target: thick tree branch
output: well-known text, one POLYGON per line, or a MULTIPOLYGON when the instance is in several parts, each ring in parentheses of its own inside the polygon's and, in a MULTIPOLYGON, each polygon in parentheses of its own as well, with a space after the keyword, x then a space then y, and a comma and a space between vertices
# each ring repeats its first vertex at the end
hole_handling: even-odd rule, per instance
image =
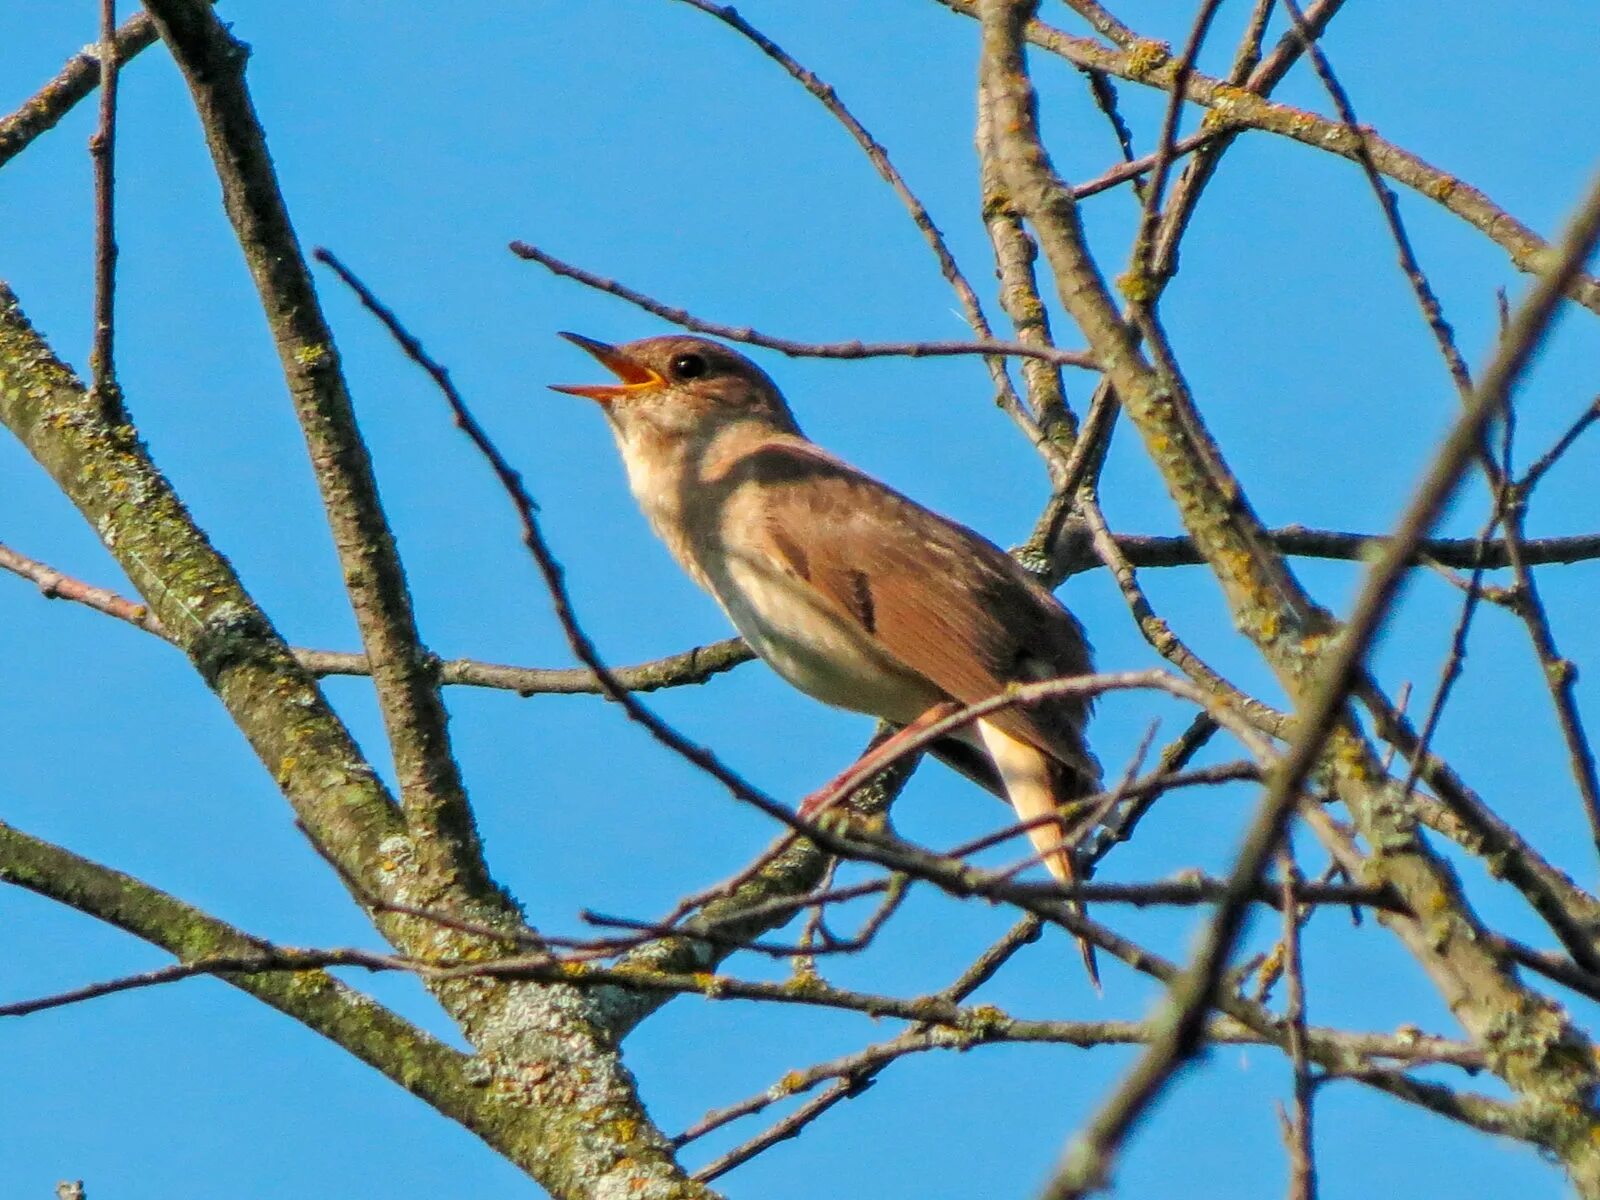
MULTIPOLYGON (((1378 170, 1391 179, 1424 195, 1479 230, 1507 252, 1515 268, 1532 274, 1542 270, 1550 257, 1552 246, 1477 189, 1370 131, 1354 134, 1337 121, 1267 99, 1196 71, 1186 81, 1184 98, 1213 110, 1206 122, 1216 130, 1254 129, 1287 137, 1313 149, 1330 152, 1355 161, 1362 141, 1378 170)), ((1023 35, 1027 41, 1084 69, 1097 71, 1159 90, 1171 90, 1176 76, 1176 64, 1166 45, 1142 38, 1126 49, 1108 47, 1091 39, 1075 37, 1037 20, 1029 20, 1023 35)), ((1600 278, 1580 273, 1569 285, 1568 297, 1600 314, 1600 278)), ((954 12, 976 18, 982 5, 976 0, 936 0, 954 12)))
POLYGON ((293 228, 243 75, 248 51, 200 0, 149 0, 148 9, 189 86, 221 184, 223 202, 259 294, 311 460, 372 674, 408 820, 427 836, 417 843, 441 877, 464 875, 479 892, 490 886, 472 816, 450 745, 445 711, 418 633, 402 565, 378 495, 372 465, 358 427, 336 350, 293 228))
MULTIPOLYGON (((526 1133, 517 1106, 505 1103, 492 1081, 496 1076, 514 1086, 517 1074, 490 1059, 474 1060, 440 1042, 322 970, 221 972, 219 978, 319 1033, 476 1134, 497 1151, 514 1158, 526 1133)), ((269 945, 127 874, 92 862, 0 822, 0 879, 71 907, 170 952, 186 963, 229 958, 245 962, 268 957, 269 945)))
MULTIPOLYGON (((461 878, 439 879, 343 724, 227 564, 197 529, 129 426, 113 426, 27 323, 8 287, 0 284, 0 416, 85 516, 240 728, 311 834, 367 891, 388 899, 435 907, 515 930, 523 928, 514 906, 497 892, 468 890, 461 878)), ((506 1156, 560 1198, 588 1198, 610 1187, 661 1197, 704 1195, 673 1163, 663 1135, 650 1124, 595 1003, 562 986, 435 980, 433 990, 481 1054, 491 1056, 516 1078, 501 1094, 518 1133, 506 1156)), ((506 947, 422 919, 380 915, 377 922, 394 944, 418 957, 494 955, 506 947)))
MULTIPOLYGON (((1343 691, 1327 681, 1330 620, 1313 605, 1278 557, 1175 373, 1155 370, 1144 360, 1086 250, 1075 204, 1038 143, 1032 89, 1025 73, 1020 42, 1033 5, 990 0, 983 4, 984 78, 995 99, 995 129, 1007 178, 1020 209, 1033 224, 1054 270, 1060 299, 1089 340, 1176 502, 1189 532, 1219 577, 1239 628, 1255 641, 1289 693, 1310 715, 1343 691)), ((1584 1194, 1600 1194, 1600 1157, 1594 1148, 1593 1070, 1573 1064, 1572 1048, 1583 1042, 1549 1001, 1521 987, 1478 941, 1481 930, 1447 865, 1423 845, 1409 821, 1391 802, 1377 756, 1346 723, 1339 725, 1328 758, 1338 789, 1368 840, 1384 847, 1382 875, 1424 919, 1386 917, 1439 986, 1472 1035, 1495 1047, 1491 1067, 1559 1124, 1557 1150, 1584 1194)), ((1050 1193, 1064 1198, 1099 1184, 1133 1119, 1197 1043, 1197 1020, 1239 927, 1225 905, 1207 948, 1175 999, 1170 1040, 1146 1057, 1147 1070, 1131 1078, 1065 1164, 1050 1193)), ((1288 808, 1281 803, 1262 811, 1233 880, 1241 886, 1272 850, 1288 808)), ((1422 531, 1407 524, 1398 544, 1422 531)), ((1306 736, 1302 748, 1321 744, 1320 737, 1306 736)))

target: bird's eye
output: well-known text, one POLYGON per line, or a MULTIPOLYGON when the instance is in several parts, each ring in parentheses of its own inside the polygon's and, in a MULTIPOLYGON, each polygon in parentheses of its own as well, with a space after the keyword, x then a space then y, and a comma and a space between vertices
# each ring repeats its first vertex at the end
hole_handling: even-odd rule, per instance
POLYGON ((687 380, 699 378, 705 376, 708 372, 708 364, 705 358, 699 354, 687 353, 676 356, 671 363, 671 370, 675 378, 687 380))

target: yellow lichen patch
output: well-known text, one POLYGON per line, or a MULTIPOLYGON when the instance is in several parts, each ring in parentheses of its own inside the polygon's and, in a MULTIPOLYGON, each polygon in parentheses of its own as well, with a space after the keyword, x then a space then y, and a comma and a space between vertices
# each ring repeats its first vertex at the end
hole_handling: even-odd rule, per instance
POLYGON ((963 1032, 975 1038, 991 1036, 1000 1030, 1009 1022, 1009 1018, 1003 1010, 992 1004, 983 1004, 975 1007, 965 1014, 961 1027, 963 1032))
POLYGON ((722 995, 723 987, 723 980, 718 976, 709 972, 697 972, 692 977, 695 986, 705 997, 713 999, 718 998, 722 995))
POLYGON ((1241 88, 1226 84, 1220 84, 1213 90, 1211 102, 1213 111, 1222 110, 1231 110, 1248 101, 1252 98, 1250 93, 1241 88))
POLYGON ((823 986, 813 971, 806 972, 797 970, 791 977, 782 984, 782 989, 791 995, 803 996, 819 991, 823 986))
POLYGON ((1446 175, 1429 182, 1423 190, 1431 198, 1442 203, 1447 201, 1458 187, 1458 181, 1452 177, 1446 175))
POLYGON ((781 1077, 775 1084, 773 1090, 777 1092, 780 1096, 793 1094, 805 1085, 805 1075, 800 1070, 791 1070, 781 1077))
POLYGON ((1010 216, 1013 211, 1013 203, 1008 193, 1002 189, 995 189, 986 195, 983 200, 982 215, 986 221, 998 216, 1010 216))
POLYGON ((329 354, 329 348, 321 344, 311 344, 297 347, 293 353, 293 357, 296 363, 303 367, 313 367, 325 360, 329 354))
POLYGON ((1170 48, 1166 43, 1151 39, 1140 39, 1133 44, 1128 53, 1128 74, 1135 79, 1143 79, 1166 64, 1171 58, 1170 48))
POLYGON ((1012 302, 1012 316, 1020 323, 1037 325, 1042 323, 1046 315, 1046 310, 1043 304, 1032 296, 1024 293, 1012 302))
POLYGON ((280 787, 287 787, 298 760, 293 756, 286 756, 280 760, 276 777, 276 781, 280 787))
POLYGON ((1274 944, 1273 948, 1263 960, 1256 973, 1256 987, 1258 996, 1264 995, 1283 976, 1286 960, 1286 947, 1281 941, 1274 944))
POLYGON ((1266 642, 1272 642, 1276 640, 1281 628, 1277 613, 1269 608, 1261 613, 1258 624, 1258 632, 1261 639, 1266 642))
POLYGON ((1551 684, 1558 687, 1567 685, 1576 674, 1576 666, 1568 659, 1554 659, 1546 664, 1545 669, 1547 677, 1551 684))
POLYGON ((1116 285, 1120 293, 1127 299, 1136 303, 1146 302, 1154 297, 1156 290, 1153 280, 1145 273, 1135 270, 1131 270, 1116 277, 1116 285))

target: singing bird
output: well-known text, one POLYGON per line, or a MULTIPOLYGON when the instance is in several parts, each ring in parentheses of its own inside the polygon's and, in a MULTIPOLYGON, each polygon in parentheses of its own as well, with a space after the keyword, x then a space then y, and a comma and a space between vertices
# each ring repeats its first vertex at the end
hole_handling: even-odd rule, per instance
MULTIPOLYGON (((1090 672, 1090 650, 1079 622, 1014 559, 981 535, 920 505, 806 439, 773 381, 749 359, 715 342, 688 336, 655 337, 618 346, 563 332, 613 373, 619 382, 601 385, 554 385, 554 390, 598 401, 620 449, 631 489, 654 531, 689 575, 714 598, 755 652, 789 683, 820 701, 906 727, 931 711, 986 700, 1015 684, 1090 672)), ((1025 823, 1056 815, 1064 802, 1100 790, 1100 767, 1083 740, 1089 705, 1082 697, 1067 697, 991 713, 933 747, 934 753, 1008 802, 1025 823)), ((1073 860, 1058 821, 1031 825, 1028 835, 1056 880, 1074 880, 1073 860)))

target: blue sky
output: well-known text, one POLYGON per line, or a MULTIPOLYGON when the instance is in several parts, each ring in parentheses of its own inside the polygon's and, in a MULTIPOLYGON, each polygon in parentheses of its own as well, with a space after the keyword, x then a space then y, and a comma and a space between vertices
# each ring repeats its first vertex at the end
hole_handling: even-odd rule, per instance
MULTIPOLYGON (((648 536, 598 413, 543 386, 594 377, 558 328, 618 341, 663 331, 656 320, 511 257, 517 237, 711 318, 811 340, 963 337, 955 302, 905 214, 843 131, 773 64, 699 12, 662 1, 476 6, 463 17, 354 4, 229 3, 220 10, 254 51, 249 78, 303 242, 330 246, 407 319, 528 479, 586 626, 609 661, 634 662, 726 635, 724 620, 648 536)), ((93 1200, 183 1196, 226 1185, 247 1200, 382 1190, 397 1199, 537 1190, 469 1136, 331 1046, 217 982, 197 981, 0 1023, 0 1192, 37 1197, 65 1176, 85 1178, 93 1200)), ((1240 139, 1202 205, 1163 313, 1211 427, 1266 521, 1365 530, 1388 528, 1457 404, 1356 168, 1262 134, 1240 139)), ((375 942, 214 700, 179 656, 153 639, 0 577, 9 787, 0 818, 150 881, 255 932, 301 946, 375 942)), ((300 438, 182 81, 158 48, 125 72, 119 165, 119 375, 151 452, 278 625, 297 644, 353 649, 357 642, 300 438)), ((543 928, 570 932, 582 906, 645 917, 748 861, 773 831, 594 699, 449 692, 454 730, 493 867, 543 928)), ((1327 46, 1364 122, 1478 187, 1539 232, 1553 233, 1594 167, 1592 72, 1600 37, 1588 5, 1550 1, 1533 22, 1507 6, 1350 5, 1327 46)), ((994 1047, 898 1063, 866 1094, 722 1182, 730 1196, 781 1198, 833 1194, 884 1197, 1028 1196, 1131 1053, 994 1047)), ((441 654, 547 666, 570 661, 507 505, 428 385, 335 283, 322 287, 431 646, 441 654)), ((813 438, 1007 546, 1024 538, 1047 492, 1040 462, 999 412, 977 361, 829 363, 761 354, 813 438)), ((838 88, 922 196, 975 282, 990 279, 971 145, 975 25, 934 5, 749 2, 740 11, 838 88)), ((1597 874, 1533 660, 1506 614, 1485 612, 1439 745, 1494 804, 1583 883, 1597 874)), ((626 1054, 668 1132, 805 1064, 889 1035, 893 1026, 827 1013, 679 1000, 642 1028, 626 1054)), ((1219 1049, 1158 1107, 1118 1172, 1122 1195, 1275 1196, 1285 1175, 1271 1100, 1285 1096, 1289 1073, 1276 1054, 1219 1049)), ((1553 1193, 1560 1174, 1520 1146, 1485 1143, 1427 1116, 1340 1085, 1318 1102, 1323 1196, 1553 1193)), ((0 172, 0 271, 60 353, 82 366, 89 346, 90 213, 88 104, 0 172)), ((777 796, 797 798, 848 762, 870 725, 805 700, 757 664, 651 703, 777 796)), ((1356 1028, 1454 1030, 1433 990, 1388 936, 1328 914, 1311 926, 1311 1019, 1356 1028)), ((19 998, 162 963, 162 954, 33 896, 0 889, 0 997, 19 998)), ((913 992, 942 985, 1006 926, 1006 915, 916 896, 868 958, 828 965, 840 983, 913 992)), ((1523 288, 1498 246, 1409 193, 1404 215, 1470 361, 1481 362, 1494 331, 1496 287, 1523 288)), ((0 540, 95 582, 127 586, 90 531, 14 442, 0 439, 0 540)), ((1103 876, 1136 880, 1226 862, 1252 798, 1245 788, 1170 797, 1103 876)), ((1115 964, 1097 1000, 1064 938, 1048 935, 981 996, 1021 1016, 1138 1016, 1157 993, 1115 964)), ((1545 447, 1592 396, 1600 326, 1584 311, 1569 312, 1518 401, 1523 461, 1545 447)), ((93 35, 93 5, 21 0, 0 17, 0 111, 10 111, 93 35)), ((1144 573, 1152 599, 1191 643, 1241 685, 1277 696, 1202 569, 1144 573)), ((1069 66, 1036 59, 1046 133, 1063 174, 1085 179, 1115 162, 1116 146, 1069 66)), ((1447 584, 1418 578, 1378 652, 1384 680, 1432 683, 1457 610, 1447 584)), ((944 846, 992 828, 1001 812, 956 776, 922 771, 895 815, 904 834, 944 846)), ((1174 509, 1125 429, 1104 478, 1105 508, 1120 531, 1177 532, 1174 509)), ((1110 669, 1153 663, 1109 580, 1096 572, 1062 589, 1110 669)), ((1592 441, 1549 478, 1531 512, 1532 535, 1594 530, 1592 441)), ((1584 622, 1600 570, 1578 565, 1540 575, 1565 653, 1588 665, 1596 645, 1584 622)), ((1156 717, 1175 735, 1181 713, 1137 695, 1105 702, 1092 737, 1115 770, 1156 717)), ((1135 209, 1125 190, 1085 206, 1107 273, 1122 270, 1135 209)), ((1101 912, 1172 956, 1187 948, 1195 913, 1101 912)), ((327 689, 382 770, 388 769, 366 684, 331 680, 327 689)), ((1181 42, 1190 7, 1148 0, 1119 13, 1144 34, 1181 42)), ((419 988, 401 978, 355 980, 435 1031, 448 1032, 419 988)), ((1321 602, 1342 611, 1359 575, 1348 564, 1297 567, 1321 602)), ((1153 146, 1163 98, 1120 87, 1141 151, 1153 146)), ((1539 931, 1468 864, 1484 913, 1529 938, 1539 931)), ((1247 6, 1233 0, 1202 65, 1223 68, 1247 6)), ((1278 96, 1326 112, 1326 99, 1302 67, 1278 96)), ((1475 531, 1484 507, 1476 490, 1448 518, 1452 532, 1475 531)), ((755 1129, 743 1125, 686 1156, 699 1163, 755 1129)))

